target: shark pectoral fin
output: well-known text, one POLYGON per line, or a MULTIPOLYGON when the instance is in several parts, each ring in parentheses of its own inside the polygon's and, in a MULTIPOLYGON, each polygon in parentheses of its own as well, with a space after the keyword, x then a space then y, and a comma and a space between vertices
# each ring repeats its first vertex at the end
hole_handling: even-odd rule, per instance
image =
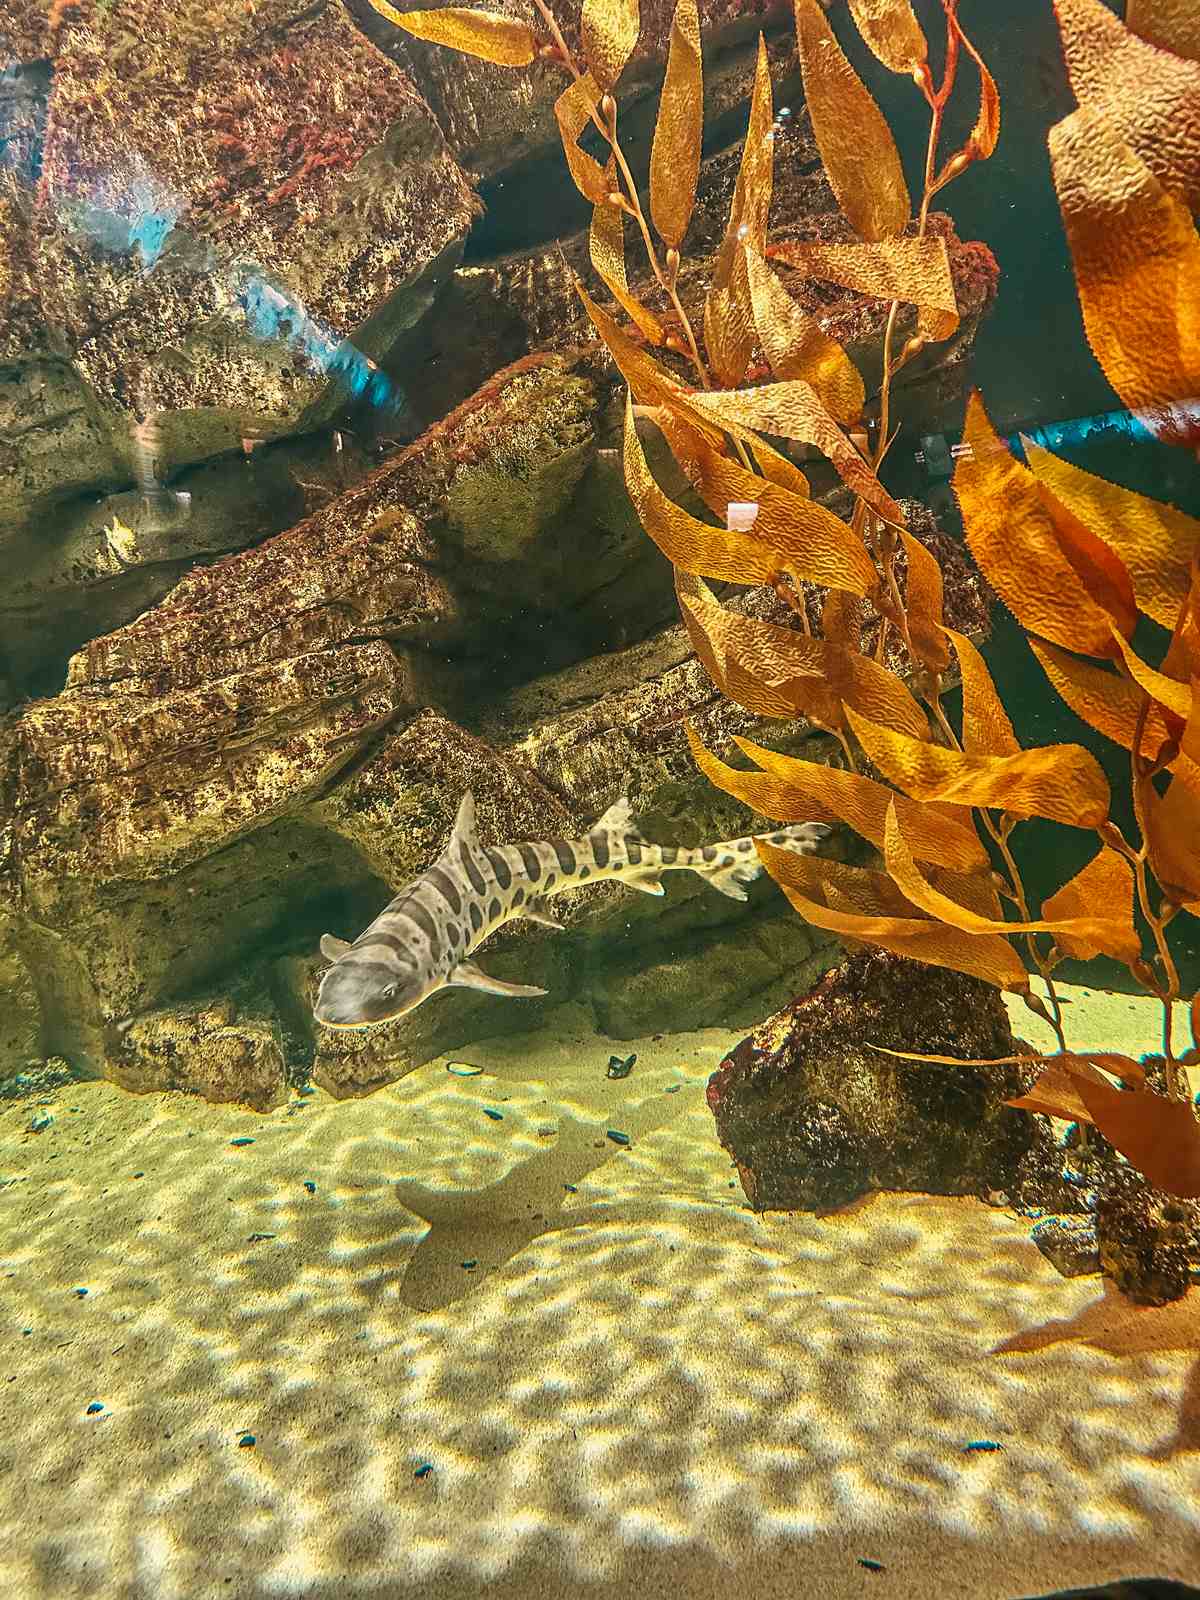
POLYGON ((472 988, 484 992, 506 997, 537 997, 546 995, 548 991, 539 987, 507 983, 489 976, 471 962, 463 962, 456 967, 447 979, 447 984, 472 988))
POLYGON ((351 944, 330 934, 326 934, 321 937, 319 944, 320 954, 332 964, 351 949, 351 944))
POLYGON ((564 924, 550 913, 544 900, 536 899, 527 902, 522 908, 519 915, 529 920, 555 930, 563 931, 564 924))
POLYGON ((638 876, 625 876, 621 880, 630 887, 644 893, 656 896, 663 896, 665 892, 662 882, 656 873, 652 871, 638 876))

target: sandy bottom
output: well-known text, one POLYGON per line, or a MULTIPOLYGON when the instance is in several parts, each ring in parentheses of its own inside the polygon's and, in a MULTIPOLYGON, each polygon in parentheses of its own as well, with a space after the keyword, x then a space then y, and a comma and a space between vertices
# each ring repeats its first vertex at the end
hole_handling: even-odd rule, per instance
MULTIPOLYGON (((69 1087, 52 1098, 50 1126, 28 1132, 39 1106, 0 1105, 0 1595, 202 1600, 217 1596, 643 1597, 1010 1597, 1141 1573, 1200 1580, 1200 1323, 1197 1296, 1163 1310, 1135 1310, 1091 1279, 1061 1280, 1030 1244, 1025 1222, 972 1201, 880 1196, 831 1218, 750 1214, 715 1137, 703 1085, 732 1036, 709 1031, 642 1043, 630 1078, 607 1080, 608 1043, 589 1036, 509 1039, 463 1052, 486 1073, 458 1079, 436 1063, 364 1102, 336 1104, 315 1093, 267 1119, 174 1096, 131 1097, 102 1083, 69 1087)), ((1111 1043, 1131 1002, 1076 993, 1075 1023, 1087 1016, 1111 1043)))

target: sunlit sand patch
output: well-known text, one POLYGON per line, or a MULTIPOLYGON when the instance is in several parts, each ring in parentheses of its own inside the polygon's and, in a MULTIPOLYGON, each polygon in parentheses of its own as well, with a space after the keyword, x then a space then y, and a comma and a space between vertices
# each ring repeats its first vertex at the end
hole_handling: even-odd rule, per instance
POLYGON ((587 1036, 507 1038, 455 1052, 485 1071, 457 1079, 438 1061, 365 1101, 336 1104, 316 1093, 267 1118, 173 1096, 130 1097, 103 1083, 59 1090, 46 1131, 27 1133, 36 1106, 0 1105, 0 1236, 5 1364, 0 1593, 27 1596, 395 1596, 716 1595, 734 1582, 763 1596, 860 1596, 871 1582, 915 1600, 937 1586, 994 1600, 1146 1570, 1200 1578, 1200 1330, 1191 1301, 1155 1312, 1132 1309, 1093 1279, 1061 1280, 1030 1244, 1023 1220, 968 1200, 882 1195, 827 1218, 749 1212, 703 1098, 708 1075, 734 1036, 711 1031, 619 1044, 639 1057, 628 1079, 606 1078, 610 1041, 587 1036))

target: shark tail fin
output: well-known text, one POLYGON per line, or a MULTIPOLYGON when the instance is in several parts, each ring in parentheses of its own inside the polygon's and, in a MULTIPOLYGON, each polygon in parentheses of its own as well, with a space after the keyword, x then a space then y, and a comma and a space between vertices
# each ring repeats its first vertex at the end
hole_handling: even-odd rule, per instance
MULTIPOLYGON (((763 871, 762 863, 754 847, 754 838, 745 838, 726 842, 715 847, 715 860, 705 860, 701 851, 695 851, 691 866, 712 888, 732 899, 743 901, 747 899, 746 886, 757 879, 763 871)), ((791 850, 799 854, 813 854, 831 831, 826 825, 818 823, 798 823, 760 837, 778 848, 791 850)))

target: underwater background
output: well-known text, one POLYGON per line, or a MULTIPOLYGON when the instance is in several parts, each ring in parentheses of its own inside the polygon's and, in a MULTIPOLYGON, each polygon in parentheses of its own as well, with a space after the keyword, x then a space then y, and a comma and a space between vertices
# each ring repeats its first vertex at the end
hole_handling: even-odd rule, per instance
POLYGON ((365 0, 0 1, 0 1340, 0 1595, 121 1597, 681 1594, 860 1595, 1186 1594, 1200 1579, 1200 1126, 1199 482, 1195 423, 1200 24, 1172 0, 587 0, 502 0, 482 12, 365 0), (1138 183, 1071 169, 1094 209, 1078 223, 1057 130, 1093 116, 1138 183), (1144 251, 1151 210, 1179 255, 1167 280, 1144 251), (1094 308, 1119 258, 1127 337, 1094 308))

